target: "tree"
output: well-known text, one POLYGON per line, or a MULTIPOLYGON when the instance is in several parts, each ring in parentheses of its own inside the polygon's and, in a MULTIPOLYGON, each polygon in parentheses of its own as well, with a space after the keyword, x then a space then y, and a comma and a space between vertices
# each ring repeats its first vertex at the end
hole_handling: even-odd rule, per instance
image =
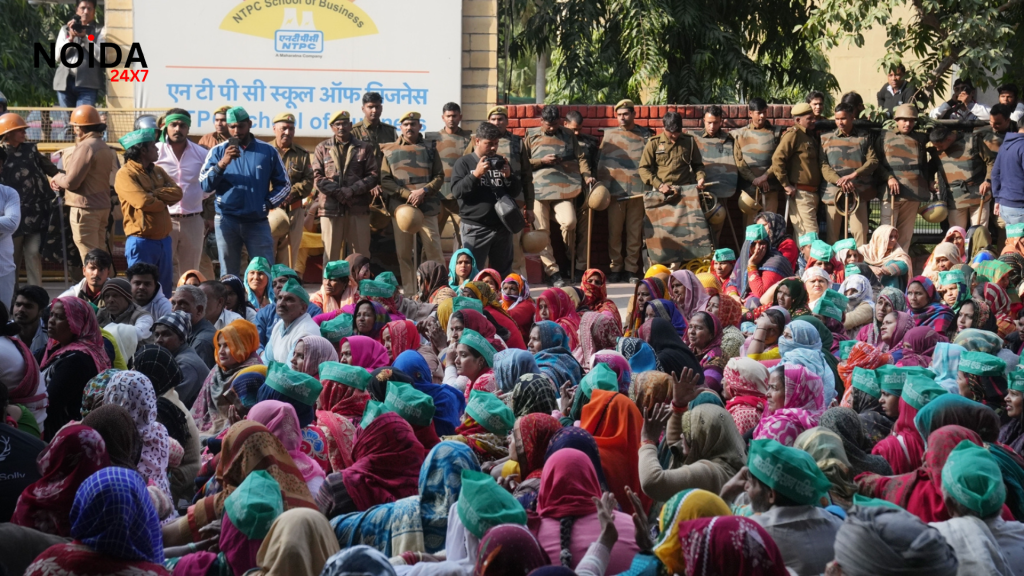
POLYGON ((551 53, 551 94, 565 102, 612 101, 625 96, 649 104, 679 103, 736 102, 753 96, 788 97, 814 89, 829 91, 838 88, 816 43, 792 32, 807 21, 808 13, 806 2, 794 0, 588 0, 504 0, 502 35, 511 33, 508 44, 510 61, 521 61, 525 54, 551 53))
POLYGON ((879 62, 879 68, 886 70, 900 63, 904 64, 910 77, 930 99, 946 88, 952 67, 957 64, 959 75, 970 79, 979 89, 994 85, 1011 63, 1016 24, 1020 19, 1019 10, 1013 10, 1023 0, 862 0, 855 2, 844 0, 820 0, 806 24, 797 28, 807 39, 816 39, 824 50, 846 43, 863 46, 865 30, 877 26, 885 28, 887 53, 879 62), (911 13, 909 19, 900 16, 908 7, 911 13), (908 63, 904 57, 917 58, 908 63))
POLYGON ((34 66, 34 44, 38 42, 46 47, 55 40, 61 26, 71 19, 74 9, 66 5, 31 5, 25 0, 0 0, 0 68, 3 72, 0 76, 0 92, 4 93, 12 106, 50 106, 56 104, 56 95, 52 88, 54 70, 44 65, 38 68, 34 66))

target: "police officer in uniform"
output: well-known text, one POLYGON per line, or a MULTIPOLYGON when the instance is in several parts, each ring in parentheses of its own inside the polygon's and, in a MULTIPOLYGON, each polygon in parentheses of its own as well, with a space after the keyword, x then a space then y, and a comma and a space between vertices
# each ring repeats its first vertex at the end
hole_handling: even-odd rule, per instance
POLYGON ((810 104, 798 103, 792 107, 791 114, 794 119, 794 126, 784 132, 772 157, 772 171, 784 189, 788 198, 790 219, 798 235, 818 231, 817 215, 818 197, 818 188, 822 180, 820 144, 810 132, 814 117, 810 104))
POLYGON ((645 207, 648 257, 651 263, 679 266, 695 259, 709 257, 713 251, 709 229, 702 210, 698 194, 704 188, 705 174, 701 153, 693 137, 682 132, 682 117, 678 112, 670 111, 663 118, 664 132, 649 140, 643 151, 638 173, 650 190, 645 193, 644 202, 645 207))
POLYGON ((472 146, 472 133, 460 127, 462 116, 460 105, 454 102, 444 104, 442 111, 442 120, 443 126, 439 132, 427 132, 424 136, 427 141, 433 144, 444 167, 444 183, 441 189, 441 208, 438 218, 439 229, 443 230, 450 215, 453 221, 453 228, 458 235, 459 227, 459 210, 458 201, 452 196, 451 187, 451 180, 452 168, 456 160, 462 157, 467 146, 472 146))
MULTIPOLYGON (((748 105, 748 124, 744 128, 731 132, 734 143, 734 160, 740 177, 743 199, 753 205, 755 200, 759 201, 763 211, 778 212, 779 194, 783 189, 771 170, 772 157, 778 145, 780 132, 767 118, 768 105, 762 98, 751 98, 748 105)), ((745 212, 744 224, 748 226, 753 223, 761 209, 745 212)))
MULTIPOLYGON (((707 180, 713 183, 707 186, 707 191, 722 202, 734 195, 738 184, 738 173, 735 157, 735 143, 732 135, 722 130, 724 123, 724 110, 719 106, 713 105, 705 109, 703 120, 704 128, 693 135, 702 156, 707 180)), ((724 221, 716 227, 712 226, 716 244, 725 225, 724 221)))
MULTIPOLYGON (((362 121, 353 127, 352 134, 356 139, 369 143, 375 150, 375 157, 378 167, 382 164, 383 155, 380 149, 380 145, 394 142, 398 139, 398 131, 391 125, 381 122, 382 110, 382 98, 379 92, 366 92, 362 98, 362 110, 364 117, 362 121)), ((373 230, 379 231, 386 225, 387 219, 380 209, 375 208, 370 211, 370 225, 373 230)), ((376 186, 371 191, 371 206, 379 205, 383 192, 381 188, 379 178, 384 174, 380 173, 376 186)))
POLYGON ((643 242, 644 207, 643 202, 644 183, 639 174, 639 167, 644 148, 654 132, 649 129, 635 124, 635 105, 631 100, 625 99, 615 104, 614 111, 619 124, 618 128, 606 130, 598 152, 598 179, 608 187, 612 200, 608 208, 610 274, 607 282, 628 282, 635 283, 639 281, 638 264, 643 242), (626 233, 625 258, 622 252, 622 238, 624 228, 626 233))
MULTIPOLYGON (((421 210, 424 216, 423 228, 418 233, 426 260, 442 262, 443 258, 437 217, 440 212, 441 198, 439 192, 444 182, 444 170, 443 165, 432 143, 428 143, 420 133, 420 112, 409 111, 400 117, 401 135, 396 142, 384 144, 380 147, 383 155, 380 171, 382 188, 387 199, 388 209, 392 215, 401 204, 409 204, 421 210)), ((408 295, 417 294, 417 285, 413 235, 402 231, 394 219, 392 223, 404 292, 408 295)))
POLYGON ((987 227, 990 218, 992 199, 990 186, 983 192, 982 185, 986 183, 986 165, 981 153, 985 146, 981 140, 981 135, 977 133, 950 130, 947 126, 941 125, 930 131, 929 139, 938 153, 940 173, 949 189, 952 206, 949 212, 948 221, 951 226, 959 226, 966 229, 972 226, 980 226, 987 227))
POLYGON ((301 272, 305 264, 297 261, 302 238, 304 217, 303 199, 309 196, 313 189, 314 176, 309 153, 293 141, 295 130, 295 116, 291 113, 277 114, 273 121, 275 139, 273 145, 283 160, 291 185, 291 190, 281 205, 270 212, 269 217, 270 226, 276 249, 275 262, 285 263, 291 268, 301 272))
POLYGON ((822 134, 821 139, 822 154, 821 169, 823 179, 827 182, 822 200, 826 205, 827 238, 830 245, 846 235, 843 229, 844 217, 839 214, 840 209, 847 213, 845 220, 857 244, 864 245, 868 240, 867 232, 868 228, 867 218, 868 204, 875 194, 872 181, 872 175, 878 166, 878 160, 873 144, 873 135, 854 127, 855 109, 849 104, 841 103, 835 107, 834 116, 837 128, 834 132, 822 134), (845 198, 843 193, 851 195, 845 198))
MULTIPOLYGON (((596 181, 591 174, 591 169, 575 135, 568 129, 559 125, 559 108, 550 104, 543 109, 541 116, 542 126, 529 130, 525 142, 531 151, 531 161, 533 169, 533 181, 536 198, 541 204, 535 218, 537 230, 550 232, 553 219, 560 225, 565 246, 572 246, 571 234, 576 226, 576 211, 573 201, 581 192, 584 184, 590 185, 596 181)), ((551 283, 558 288, 568 285, 561 275, 550 244, 539 255, 551 283)))
MULTIPOLYGON (((534 210, 535 202, 534 196, 533 173, 530 150, 525 144, 522 138, 508 130, 508 109, 504 106, 494 106, 487 112, 488 122, 498 127, 502 132, 499 142, 497 154, 506 158, 510 165, 513 191, 517 204, 524 207, 525 220, 530 226, 534 226, 535 216, 534 210)), ((513 271, 525 278, 526 274, 525 259, 521 243, 522 232, 512 235, 513 251, 513 271)), ((464 151, 464 156, 474 152, 474 144, 471 140, 464 151)), ((483 262, 477 264, 483 267, 483 262)))
POLYGON ((897 129, 883 132, 876 140, 877 155, 880 161, 879 173, 885 185, 882 189, 880 224, 894 226, 899 232, 898 244, 906 250, 911 246, 916 219, 922 204, 930 200, 935 189, 934 180, 936 165, 933 149, 927 148, 928 138, 926 133, 914 131, 919 113, 914 104, 903 104, 896 107, 894 113, 897 129))
MULTIPOLYGON (((576 277, 581 278, 586 269, 586 255, 588 240, 588 227, 589 207, 587 203, 588 194, 580 194, 576 199, 577 214, 575 267, 577 272, 576 277)), ((576 136, 583 153, 590 167, 596 166, 597 151, 600 143, 599 139, 591 135, 582 132, 583 119, 581 113, 574 110, 566 113, 564 127, 572 132, 576 136)))

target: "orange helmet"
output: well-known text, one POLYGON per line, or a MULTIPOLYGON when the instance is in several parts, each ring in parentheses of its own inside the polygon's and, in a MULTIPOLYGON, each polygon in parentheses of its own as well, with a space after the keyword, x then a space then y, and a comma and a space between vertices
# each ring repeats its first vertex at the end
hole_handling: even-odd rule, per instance
POLYGON ((22 117, 15 113, 9 113, 0 115, 0 137, 15 130, 22 129, 27 129, 28 126, 22 117))
POLYGON ((69 124, 73 126, 85 126, 102 124, 103 123, 96 108, 90 105, 81 105, 74 109, 71 115, 69 124))

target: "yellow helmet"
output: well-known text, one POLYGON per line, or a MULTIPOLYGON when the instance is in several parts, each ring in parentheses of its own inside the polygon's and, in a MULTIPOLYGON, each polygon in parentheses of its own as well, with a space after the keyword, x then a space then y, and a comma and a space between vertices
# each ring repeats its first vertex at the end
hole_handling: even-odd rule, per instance
POLYGON ((534 254, 539 253, 547 247, 549 243, 549 239, 547 231, 533 230, 522 234, 521 242, 524 252, 534 254))
POLYGON ((929 223, 940 223, 947 219, 949 211, 945 202, 940 200, 936 200, 927 204, 921 213, 922 218, 929 223))
POLYGON ((416 234, 422 229, 424 222, 424 215, 420 209, 409 204, 402 204, 395 209, 394 214, 395 221, 399 229, 408 234, 416 234))
POLYGON ((752 215, 759 213, 764 209, 760 201, 746 191, 742 191, 738 199, 738 203, 741 213, 752 215))
POLYGON ((611 201, 611 194, 607 187, 603 183, 599 183, 594 186, 589 195, 588 200, 588 204, 591 209, 597 211, 602 211, 607 209, 611 201))

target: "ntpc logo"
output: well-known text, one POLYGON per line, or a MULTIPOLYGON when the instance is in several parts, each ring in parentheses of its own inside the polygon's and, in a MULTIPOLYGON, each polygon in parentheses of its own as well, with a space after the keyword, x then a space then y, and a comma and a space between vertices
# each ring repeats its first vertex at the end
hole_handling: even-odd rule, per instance
MULTIPOLYGON (((78 68, 84 64, 89 68, 94 68, 98 66, 104 68, 114 68, 121 65, 122 53, 121 47, 117 44, 104 42, 99 44, 99 61, 97 62, 93 35, 88 35, 88 50, 84 49, 81 45, 71 42, 64 44, 59 55, 59 60, 62 65, 68 68, 78 68), (107 49, 114 51, 115 57, 112 62, 106 61, 107 49)), ((139 82, 144 81, 148 74, 147 63, 139 43, 131 43, 124 65, 126 70, 111 70, 111 81, 139 82), (142 69, 136 70, 127 70, 134 63, 138 63, 142 69)), ((57 64, 56 43, 50 43, 48 52, 41 43, 34 43, 34 67, 40 67, 40 55, 49 67, 56 68, 57 64)))

